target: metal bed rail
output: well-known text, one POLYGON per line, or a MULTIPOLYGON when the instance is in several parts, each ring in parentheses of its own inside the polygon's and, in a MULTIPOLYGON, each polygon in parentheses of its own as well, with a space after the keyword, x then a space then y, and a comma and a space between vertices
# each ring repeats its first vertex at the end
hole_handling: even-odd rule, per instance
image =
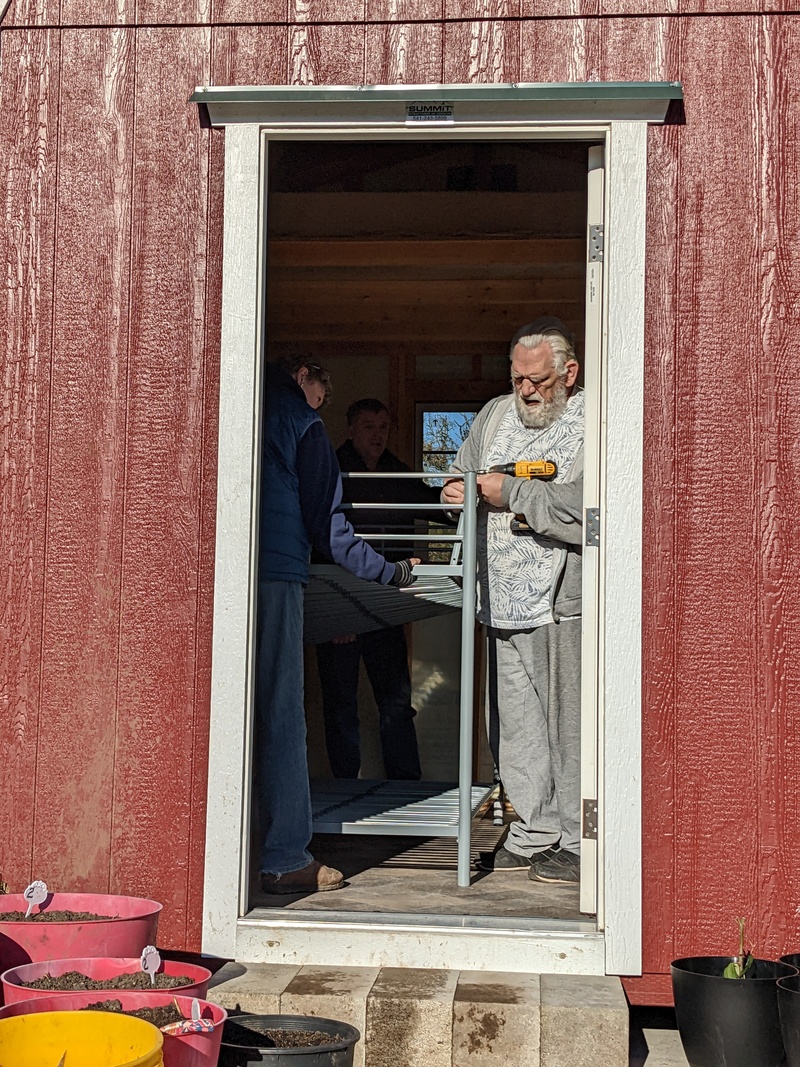
MULTIPOLYGON (((433 480, 462 479, 464 483, 464 505, 371 503, 361 502, 342 505, 346 511, 371 510, 421 510, 461 512, 456 534, 383 533, 359 534, 366 541, 449 542, 454 546, 447 564, 419 564, 413 571, 420 579, 444 575, 461 578, 461 598, 458 786, 456 834, 452 834, 452 818, 448 822, 447 811, 452 810, 453 790, 442 786, 427 798, 429 802, 427 810, 421 794, 416 802, 412 790, 405 796, 394 821, 385 819, 380 810, 381 791, 377 783, 362 782, 355 798, 357 818, 347 832, 409 834, 415 826, 427 831, 426 836, 457 836, 457 884, 463 888, 470 886, 471 825, 474 812, 490 796, 494 786, 473 786, 472 779, 474 695, 474 649, 477 578, 476 548, 478 495, 476 473, 396 472, 343 472, 342 478, 355 479, 367 478, 433 480)), ((335 790, 325 792, 324 787, 315 810, 315 828, 323 832, 337 825, 336 809, 344 807, 335 790)))

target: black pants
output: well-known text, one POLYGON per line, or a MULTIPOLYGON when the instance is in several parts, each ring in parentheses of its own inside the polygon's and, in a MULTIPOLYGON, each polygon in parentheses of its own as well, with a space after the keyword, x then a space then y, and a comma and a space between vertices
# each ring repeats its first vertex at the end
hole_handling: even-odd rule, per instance
POLYGON ((357 699, 360 662, 363 658, 379 712, 380 735, 386 778, 401 780, 419 780, 421 776, 417 740, 413 719, 416 713, 411 704, 411 687, 403 627, 392 627, 360 635, 355 641, 345 644, 326 643, 317 646, 317 659, 322 690, 326 743, 329 760, 334 776, 342 778, 357 778, 360 768, 360 749, 358 704, 357 699))

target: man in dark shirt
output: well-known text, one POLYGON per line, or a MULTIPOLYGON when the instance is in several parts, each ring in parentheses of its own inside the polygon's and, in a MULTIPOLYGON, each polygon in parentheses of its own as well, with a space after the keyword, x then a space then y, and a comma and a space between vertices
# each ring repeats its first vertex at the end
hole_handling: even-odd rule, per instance
MULTIPOLYGON (((360 740, 357 696, 360 662, 364 662, 378 708, 381 743, 386 778, 419 781, 421 773, 411 694, 407 646, 402 625, 372 631, 361 635, 347 634, 317 647, 317 659, 322 690, 326 745, 331 769, 336 777, 357 778, 360 770, 360 740)), ((336 452, 341 472, 407 472, 410 468, 386 448, 391 421, 386 406, 377 399, 365 398, 352 404, 347 413, 349 437, 336 452)), ((343 500, 353 503, 398 503, 439 504, 439 490, 412 479, 343 479, 343 500)), ((408 533, 410 540, 414 532, 414 512, 360 509, 348 512, 358 533, 408 533)), ((407 542, 372 542, 387 560, 398 560, 409 554, 407 542)), ((439 512, 420 512, 420 517, 436 519, 439 512)))
POLYGON ((337 889, 344 883, 341 873, 314 860, 307 849, 312 829, 303 686, 303 590, 308 581, 308 563, 312 546, 357 576, 383 584, 406 585, 416 559, 389 562, 356 535, 340 509, 342 484, 334 452, 317 411, 330 394, 329 374, 315 363, 299 361, 287 368, 274 364, 267 365, 261 484, 261 514, 259 544, 257 664, 256 693, 260 815, 264 837, 261 859, 261 887, 267 893, 308 893, 337 889))

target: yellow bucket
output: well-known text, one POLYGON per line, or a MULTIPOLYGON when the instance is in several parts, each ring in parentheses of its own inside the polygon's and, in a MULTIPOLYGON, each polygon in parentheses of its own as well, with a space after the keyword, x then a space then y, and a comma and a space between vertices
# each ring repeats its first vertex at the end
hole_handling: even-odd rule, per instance
POLYGON ((29 1014, 0 1020, 0 1064, 4 1067, 163 1067, 162 1049, 163 1036, 160 1030, 147 1021, 126 1015, 95 1011, 59 1011, 29 1014))

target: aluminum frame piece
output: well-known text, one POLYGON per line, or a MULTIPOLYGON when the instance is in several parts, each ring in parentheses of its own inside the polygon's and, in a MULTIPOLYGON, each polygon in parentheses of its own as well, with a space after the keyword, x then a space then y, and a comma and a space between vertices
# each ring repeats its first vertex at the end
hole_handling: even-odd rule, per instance
MULTIPOLYGON (((318 590, 306 598, 306 610, 313 609, 317 620, 305 623, 306 635, 331 631, 331 637, 341 632, 366 632, 381 626, 381 615, 388 620, 382 625, 398 625, 414 609, 428 612, 425 617, 461 606, 461 650, 459 716, 459 780, 456 788, 450 783, 378 783, 361 780, 315 783, 311 794, 314 832, 339 833, 374 833, 388 835, 457 836, 458 887, 467 888, 470 884, 471 820, 493 791, 495 785, 472 785, 474 693, 474 642, 477 588, 477 476, 474 471, 451 477, 464 480, 464 502, 457 535, 394 535, 398 540, 433 541, 448 540, 460 546, 460 552, 454 552, 443 576, 435 575, 436 566, 427 565, 420 586, 421 606, 413 593, 415 586, 392 590, 347 576, 339 567, 325 568, 329 590, 337 582, 345 596, 337 599, 339 605, 345 604, 347 618, 364 627, 359 631, 344 620, 345 611, 327 610, 318 590), (452 575, 460 577, 460 589, 452 575)), ((412 472, 401 474, 382 472, 358 477, 430 479, 430 472, 412 472)), ((375 534, 373 539, 390 539, 393 535, 375 534)), ((321 568, 316 568, 316 582, 322 583, 321 568)))
POLYGON ((671 105, 682 102, 683 92, 679 82, 579 82, 571 83, 520 83, 493 85, 447 85, 277 86, 198 86, 189 101, 206 106, 212 126, 259 122, 275 127, 335 125, 397 127, 419 129, 495 122, 528 124, 537 121, 588 122, 619 120, 664 123, 671 105))

